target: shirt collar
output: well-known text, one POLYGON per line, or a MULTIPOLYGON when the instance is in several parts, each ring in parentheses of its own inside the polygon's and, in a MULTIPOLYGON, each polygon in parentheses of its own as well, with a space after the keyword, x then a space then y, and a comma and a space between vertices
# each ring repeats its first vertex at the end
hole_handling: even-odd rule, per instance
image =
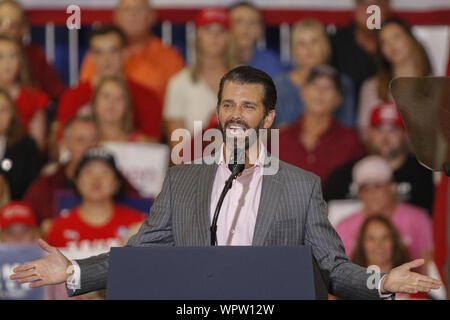
MULTIPOLYGON (((266 149, 263 143, 259 141, 259 154, 257 159, 255 162, 254 166, 246 170, 251 170, 252 168, 259 167, 264 167, 264 163, 265 159, 266 149)), ((223 142, 222 145, 220 149, 220 155, 218 165, 226 167, 228 170, 228 167, 224 157, 224 149, 225 145, 223 142)))

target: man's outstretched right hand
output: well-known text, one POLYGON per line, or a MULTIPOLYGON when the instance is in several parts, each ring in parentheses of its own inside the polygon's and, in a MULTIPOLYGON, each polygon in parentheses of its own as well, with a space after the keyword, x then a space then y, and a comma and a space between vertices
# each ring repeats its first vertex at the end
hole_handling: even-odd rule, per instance
POLYGON ((68 271, 73 264, 56 248, 51 246, 43 240, 39 238, 38 243, 41 248, 49 254, 48 256, 19 266, 13 269, 13 273, 9 278, 13 280, 18 280, 19 283, 30 283, 30 288, 36 288, 45 285, 50 285, 64 283, 72 273, 68 271))

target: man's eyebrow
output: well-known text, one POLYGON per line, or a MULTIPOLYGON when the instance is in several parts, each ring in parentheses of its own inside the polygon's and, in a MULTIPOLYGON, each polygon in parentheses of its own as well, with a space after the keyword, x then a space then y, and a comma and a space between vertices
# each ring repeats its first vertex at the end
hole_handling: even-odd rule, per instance
POLYGON ((257 106, 257 103, 256 102, 244 100, 243 102, 242 100, 242 104, 249 105, 253 105, 257 106))
POLYGON ((223 102, 221 103, 226 103, 224 102, 229 103, 233 103, 234 104, 235 103, 234 100, 230 99, 225 99, 221 101, 223 102))
MULTIPOLYGON (((252 101, 244 100, 245 101, 240 101, 240 104, 245 105, 252 105, 256 106, 258 105, 257 103, 252 101)), ((236 102, 232 99, 225 99, 221 101, 223 102, 221 103, 229 103, 236 104, 236 102)))

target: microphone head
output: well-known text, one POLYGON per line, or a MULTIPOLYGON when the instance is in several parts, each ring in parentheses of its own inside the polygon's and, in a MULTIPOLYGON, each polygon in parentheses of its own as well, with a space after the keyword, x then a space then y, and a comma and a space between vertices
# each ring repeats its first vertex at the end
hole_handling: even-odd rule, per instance
POLYGON ((228 165, 230 171, 236 176, 242 172, 245 168, 245 149, 241 148, 234 148, 230 158, 230 161, 228 165))

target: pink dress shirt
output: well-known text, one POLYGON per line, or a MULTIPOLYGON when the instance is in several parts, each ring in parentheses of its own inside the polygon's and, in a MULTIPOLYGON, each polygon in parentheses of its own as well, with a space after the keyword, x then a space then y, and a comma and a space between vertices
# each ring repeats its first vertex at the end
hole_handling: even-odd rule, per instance
MULTIPOLYGON (((245 170, 233 182, 232 188, 228 192, 223 202, 217 223, 217 245, 251 245, 252 243, 256 220, 260 201, 263 173, 263 168, 265 156, 265 149, 264 145, 260 144, 260 152, 257 160, 254 166, 245 170)), ((212 222, 217 203, 226 181, 229 177, 231 173, 225 160, 222 146, 219 160, 218 167, 212 189, 210 214, 212 222)))

